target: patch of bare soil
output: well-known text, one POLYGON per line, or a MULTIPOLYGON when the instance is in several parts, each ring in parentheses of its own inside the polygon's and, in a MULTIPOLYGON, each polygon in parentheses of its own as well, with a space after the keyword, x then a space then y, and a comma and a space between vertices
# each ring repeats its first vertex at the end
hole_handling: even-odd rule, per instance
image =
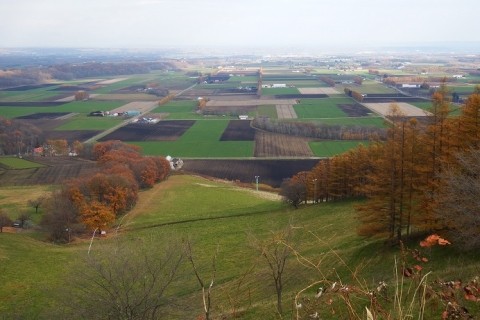
POLYGON ((338 104, 337 106, 350 117, 362 117, 367 116, 371 114, 371 110, 359 104, 355 103, 356 104, 338 104))
POLYGON ((257 132, 255 139, 255 151, 254 156, 257 157, 314 157, 313 153, 308 144, 308 139, 306 138, 274 133, 264 132, 257 132))
POLYGON ((142 123, 130 123, 120 128, 100 139, 99 141, 117 140, 126 141, 175 141, 185 133, 195 122, 195 120, 166 120, 154 124, 142 123))

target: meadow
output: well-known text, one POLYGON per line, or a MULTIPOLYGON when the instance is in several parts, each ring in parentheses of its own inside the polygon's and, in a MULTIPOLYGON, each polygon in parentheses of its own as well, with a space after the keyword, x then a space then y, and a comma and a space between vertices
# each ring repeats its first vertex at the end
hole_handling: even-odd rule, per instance
MULTIPOLYGON (((174 175, 163 183, 141 193, 138 205, 121 220, 120 232, 94 241, 92 249, 94 253, 102 247, 118 243, 117 237, 124 240, 122 244, 137 246, 143 242, 156 243, 175 242, 179 244, 187 240, 193 245, 195 262, 203 277, 209 281, 212 273, 212 257, 216 254, 216 274, 212 289, 212 313, 215 317, 230 316, 236 309, 240 319, 276 319, 275 294, 266 262, 252 247, 252 239, 269 240, 272 233, 293 225, 293 235, 288 243, 294 251, 288 258, 284 275, 284 317, 296 312, 292 302, 293 296, 303 288, 307 297, 315 294, 317 286, 307 289, 314 282, 337 283, 348 286, 375 289, 379 281, 387 281, 393 288, 395 284, 394 276, 395 257, 400 255, 399 249, 375 240, 359 237, 355 232, 357 222, 352 201, 302 206, 297 211, 263 192, 239 188, 232 184, 185 175, 174 175), (309 262, 316 264, 318 268, 309 267, 309 262)), ((16 233, 0 233, 0 258, 1 263, 0 311, 5 318, 50 319, 69 302, 64 296, 75 289, 69 286, 79 280, 78 274, 88 250, 89 236, 67 245, 55 245, 47 242, 42 232, 32 230, 16 233)), ((170 303, 162 306, 162 313, 170 319, 192 319, 202 314, 201 291, 190 266, 185 262, 167 294, 170 303)), ((426 272, 433 271, 431 278, 446 279, 466 278, 474 275, 480 264, 475 254, 459 253, 452 249, 433 247, 427 253, 430 262, 422 264, 426 272)), ((331 310, 336 310, 336 316, 347 316, 341 301, 333 296, 333 305, 322 309, 322 317, 332 317, 331 310)), ((365 301, 354 299, 358 314, 364 312, 365 301)), ((442 311, 432 307, 426 311, 439 315, 442 311)), ((417 241, 404 243, 413 248, 419 248, 417 241)), ((415 280, 404 279, 406 287, 415 280)), ((473 301, 467 308, 476 310, 473 301)), ((1 198, 0 202, 3 206, 8 200, 1 198)))
POLYGON ((295 112, 297 113, 298 118, 302 119, 323 118, 342 118, 348 116, 337 106, 340 104, 350 104, 354 102, 349 98, 325 98, 323 99, 300 99, 300 103, 294 105, 295 112))

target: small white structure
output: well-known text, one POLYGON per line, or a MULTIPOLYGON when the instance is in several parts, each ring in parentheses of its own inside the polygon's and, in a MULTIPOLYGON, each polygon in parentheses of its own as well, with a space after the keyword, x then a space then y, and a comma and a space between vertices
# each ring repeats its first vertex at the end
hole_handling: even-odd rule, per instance
POLYGON ((248 115, 239 115, 239 119, 242 120, 248 120, 248 115))
POLYGON ((173 158, 169 155, 164 158, 168 161, 169 161, 171 170, 178 170, 182 168, 183 166, 183 160, 182 160, 179 158, 173 158))
POLYGON ((285 84, 274 84, 273 83, 272 88, 285 88, 288 86, 285 84))
POLYGON ((404 88, 419 88, 420 86, 420 84, 402 84, 401 87, 404 88))

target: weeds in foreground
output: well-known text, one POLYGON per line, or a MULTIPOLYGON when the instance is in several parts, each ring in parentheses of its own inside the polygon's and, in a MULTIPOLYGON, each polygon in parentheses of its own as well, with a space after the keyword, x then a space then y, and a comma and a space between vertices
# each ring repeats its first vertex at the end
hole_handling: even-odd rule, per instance
MULTIPOLYGON (((432 235, 420 242, 420 249, 411 249, 400 243, 400 259, 395 258, 393 271, 394 275, 391 283, 382 281, 374 285, 369 285, 358 276, 360 270, 351 270, 334 249, 330 251, 344 267, 348 268, 351 274, 351 283, 344 282, 337 274, 335 279, 329 279, 322 268, 322 258, 317 262, 307 258, 293 248, 290 248, 294 253, 299 263, 308 268, 316 270, 320 276, 318 281, 314 281, 297 292, 294 299, 294 319, 329 319, 333 317, 341 319, 364 319, 371 320, 384 319, 388 320, 427 319, 440 319, 445 320, 462 319, 475 319, 475 315, 467 308, 470 303, 480 304, 480 286, 479 277, 465 281, 459 279, 446 281, 438 280, 431 280, 433 272, 425 272, 426 267, 430 261, 422 251, 429 250, 434 246, 446 246, 451 242, 436 235, 432 235)), ((310 232, 317 240, 325 244, 318 236, 310 232)))

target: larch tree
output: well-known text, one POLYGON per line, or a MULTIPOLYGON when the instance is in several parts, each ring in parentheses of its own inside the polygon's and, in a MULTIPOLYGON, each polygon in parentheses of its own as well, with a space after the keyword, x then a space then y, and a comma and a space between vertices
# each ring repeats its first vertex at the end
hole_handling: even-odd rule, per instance
POLYGON ((411 217, 413 208, 414 182, 417 176, 416 160, 414 154, 418 147, 415 136, 417 132, 415 128, 416 121, 408 121, 399 111, 397 106, 393 105, 388 118, 391 122, 386 141, 377 143, 371 150, 372 155, 376 153, 371 166, 372 171, 368 174, 366 184, 361 188, 368 199, 366 203, 358 206, 359 219, 362 223, 358 230, 360 235, 385 235, 393 241, 401 241, 404 233, 408 233, 411 225, 411 217))
POLYGON ((468 151, 457 155, 457 160, 458 166, 449 168, 442 173, 442 178, 444 182, 437 192, 436 196, 437 200, 437 205, 435 208, 447 234, 452 243, 462 249, 466 250, 476 248, 480 248, 480 179, 479 175, 480 169, 480 149, 472 149, 468 151))
POLYGON ((449 127, 448 118, 450 111, 450 102, 447 97, 447 90, 444 82, 439 90, 432 95, 432 102, 431 115, 425 132, 422 136, 422 143, 425 147, 427 157, 421 169, 424 175, 423 190, 422 209, 423 213, 421 217, 418 217, 416 223, 419 228, 428 231, 432 231, 438 227, 438 220, 435 214, 435 195, 441 183, 440 176, 442 174, 444 166, 450 152, 451 141, 449 136, 450 132, 449 127))

